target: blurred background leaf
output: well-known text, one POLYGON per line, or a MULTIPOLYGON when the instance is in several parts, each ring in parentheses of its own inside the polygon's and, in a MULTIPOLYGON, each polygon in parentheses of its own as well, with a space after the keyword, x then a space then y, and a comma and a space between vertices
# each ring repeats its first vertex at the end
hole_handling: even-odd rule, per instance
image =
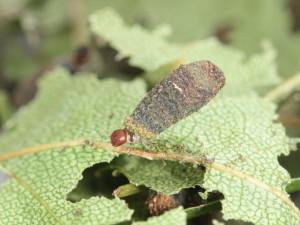
MULTIPOLYGON (((20 107, 29 103, 36 94, 37 88, 36 82, 47 71, 58 65, 63 66, 75 76, 83 72, 93 72, 101 79, 112 77, 129 81, 139 77, 146 80, 148 90, 168 73, 182 63, 186 63, 201 59, 210 59, 224 70, 227 80, 227 84, 216 100, 218 101, 229 96, 235 97, 246 96, 250 98, 254 95, 263 97, 287 79, 300 73, 300 5, 298 0, 248 0, 244 1, 234 0, 223 1, 219 0, 192 0, 188 2, 133 0, 125 1, 121 0, 87 1, 75 0, 64 1, 54 0, 50 1, 32 0, 0 0, 0 122, 2 135, 3 124, 8 120, 5 126, 7 130, 19 129, 15 124, 18 117, 20 107), (88 28, 88 18, 93 12, 109 7, 118 12, 107 14, 101 18, 95 13, 88 28), (16 110, 18 116, 9 120, 16 110), (93 36, 88 30, 93 28, 93 36), (105 27, 100 24, 111 24, 105 27)), ((279 116, 275 121, 284 124, 288 137, 299 137, 300 133, 299 93, 300 85, 294 84, 276 103, 279 116)), ((293 151, 287 156, 279 156, 279 161, 294 179, 287 189, 295 203, 299 206, 300 198, 297 179, 300 175, 300 151, 293 151)), ((96 196, 93 188, 82 185, 83 189, 75 189, 69 197, 79 201, 84 196, 96 196)), ((25 133, 27 146, 39 143, 39 135, 28 138, 35 132, 33 128, 25 133)), ((135 177, 134 171, 124 167, 124 175, 126 170, 128 178, 134 180, 138 177, 137 183, 150 185, 140 176, 135 177)), ((47 121, 37 121, 32 124, 22 121, 23 127, 36 125, 42 127, 47 131, 47 121)), ((25 144, 14 140, 16 136, 6 142, 7 149, 25 144)), ((125 176, 119 176, 111 181, 121 185, 127 182, 125 176)), ((54 97, 51 101, 43 103, 44 112, 49 111, 48 106, 60 98, 54 97)), ((118 170, 116 167, 105 172, 105 179, 118 170)), ((96 180, 93 172, 87 170, 84 174, 92 180, 96 180)), ((62 138, 61 134, 58 130, 54 138, 62 138)), ((135 208, 143 209, 141 202, 135 208)), ((133 214, 133 218, 142 218, 133 214)), ((146 191, 139 194, 144 196, 146 191)), ((106 191, 111 191, 111 186, 106 191)))

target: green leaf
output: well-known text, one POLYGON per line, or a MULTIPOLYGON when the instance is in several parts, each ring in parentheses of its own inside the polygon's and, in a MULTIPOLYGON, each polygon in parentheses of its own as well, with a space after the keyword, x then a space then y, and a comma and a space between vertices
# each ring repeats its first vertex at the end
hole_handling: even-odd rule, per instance
MULTIPOLYGON (((191 187, 197 184, 205 188, 207 192, 216 191, 223 193, 222 210, 225 219, 238 219, 259 224, 298 224, 300 220, 300 212, 291 201, 285 189, 290 180, 288 173, 278 164, 277 157, 282 154, 288 154, 290 149, 289 141, 282 126, 273 122, 276 117, 275 105, 259 99, 257 93, 265 92, 267 88, 279 82, 274 61, 275 53, 267 43, 264 52, 247 59, 243 53, 233 48, 224 46, 213 39, 189 44, 169 44, 159 32, 149 32, 137 26, 127 27, 114 12, 106 10, 91 16, 91 25, 94 32, 105 39, 120 52, 121 57, 130 57, 131 63, 145 69, 149 76, 165 65, 175 63, 184 58, 186 63, 202 59, 208 59, 216 63, 225 73, 227 84, 218 97, 198 112, 176 124, 161 134, 149 144, 153 152, 144 152, 140 150, 141 146, 135 144, 133 151, 146 154, 159 155, 166 161, 167 166, 163 167, 163 162, 129 159, 122 171, 133 183, 144 184, 153 189, 168 193, 174 193, 184 187, 191 187), (193 168, 190 163, 194 165, 204 164, 206 168, 204 180, 201 168, 193 168), (172 186, 165 183, 169 176, 172 186), (150 174, 151 170, 161 172, 158 174, 150 174)), ((132 211, 127 208, 125 203, 117 198, 113 200, 96 197, 76 203, 67 202, 66 196, 76 185, 84 169, 98 162, 109 162, 118 155, 112 152, 109 144, 106 149, 92 149, 82 138, 103 143, 109 143, 109 136, 114 129, 121 128, 125 117, 129 115, 145 94, 145 84, 139 80, 124 82, 109 79, 100 81, 93 77, 85 75, 70 77, 63 69, 58 69, 44 77, 40 84, 41 89, 34 101, 16 114, 5 126, 5 133, 0 141, 1 159, 9 156, 0 166, 10 176, 1 190, 0 200, 2 200, 0 219, 7 225, 17 221, 21 223, 63 223, 80 224, 91 223, 110 224, 130 220, 132 211), (23 149, 42 144, 52 145, 53 150, 18 156, 19 150, 23 149), (57 147, 51 142, 59 142, 70 139, 57 147), (75 143, 77 147, 69 147, 70 143, 75 143)), ((177 223, 179 218, 185 223, 185 214, 177 218, 178 213, 175 209, 176 216, 164 218, 174 211, 168 212, 160 217, 151 218, 148 222, 160 220, 168 222, 175 218, 177 223)))
POLYGON ((124 184, 126 185, 119 186, 113 193, 114 195, 119 197, 120 198, 125 197, 139 193, 139 191, 140 191, 138 187, 133 184, 124 184))
POLYGON ((286 190, 289 194, 290 193, 297 191, 300 191, 300 178, 296 178, 292 179, 290 183, 287 185, 286 190))
POLYGON ((63 68, 57 68, 40 81, 40 87, 43 91, 39 91, 33 104, 20 110, 6 125, 6 135, 1 141, 1 149, 2 153, 22 148, 41 144, 81 138, 85 137, 89 139, 109 142, 109 135, 116 129, 122 127, 123 120, 134 108, 145 94, 145 84, 139 80, 129 83, 108 79, 102 82, 98 82, 97 77, 89 75, 72 78, 63 68), (20 141, 16 142, 16 136, 27 142, 20 141))
POLYGON ((176 208, 164 213, 163 215, 149 218, 147 221, 143 222, 134 222, 133 225, 158 225, 156 224, 165 225, 175 224, 178 225, 185 225, 186 223, 186 214, 182 207, 177 207, 179 208, 176 208))
POLYGON ((231 34, 231 44, 236 47, 243 50, 249 54, 255 53, 259 48, 262 41, 266 39, 270 40, 278 52, 278 56, 277 60, 279 69, 281 75, 288 76, 294 75, 296 73, 300 70, 299 61, 300 53, 300 43, 299 34, 291 32, 292 21, 289 9, 283 1, 279 0, 272 1, 274 0, 261 1, 257 0, 249 2, 248 4, 244 4, 237 0, 231 0, 231 6, 235 7, 232 16, 236 18, 237 23, 233 24, 235 28, 231 34))
MULTIPOLYGON (((277 61, 280 75, 287 77, 296 74, 300 69, 299 63, 300 53, 300 43, 299 32, 292 32, 293 19, 291 11, 291 5, 292 1, 288 3, 280 0, 264 0, 266 1, 255 0, 244 2, 237 0, 229 0, 225 2, 221 0, 205 1, 190 0, 188 3, 183 1, 173 4, 172 0, 159 1, 159 0, 150 1, 137 1, 135 5, 141 13, 143 20, 147 22, 147 27, 155 27, 163 22, 169 25, 172 29, 172 35, 170 35, 170 40, 178 42, 187 42, 210 37, 217 34, 223 41, 250 54, 256 53, 260 50, 261 44, 266 39, 270 41, 278 53, 277 61), (180 13, 180 21, 178 18, 178 13, 180 13)), ((118 8, 118 12, 127 17, 129 9, 123 8, 118 8)), ((134 14, 133 9, 130 14, 134 14)), ((136 16, 138 22, 140 18, 136 16)), ((294 3, 294 9, 296 8, 294 3)))
POLYGON ((204 171, 199 168, 192 165, 188 163, 181 165, 176 162, 166 161, 168 162, 156 161, 151 161, 144 159, 132 157, 128 158, 123 157, 117 160, 117 165, 119 168, 118 170, 126 176, 130 181, 132 183, 139 185, 144 185, 148 187, 152 188, 157 191, 169 195, 178 193, 182 188, 186 188, 193 187, 196 185, 201 185, 203 181, 204 171))
POLYGON ((213 163, 207 165, 203 186, 208 191, 218 190, 226 197, 222 202, 224 217, 227 219, 240 219, 258 224, 267 224, 276 221, 276 224, 298 223, 300 219, 299 215, 299 211, 289 199, 284 187, 290 178, 287 172, 278 164, 277 157, 281 154, 288 154, 289 148, 289 140, 285 135, 284 128, 279 124, 271 122, 275 115, 275 105, 254 98, 242 99, 236 99, 228 98, 221 101, 214 101, 197 113, 179 122, 158 137, 164 139, 168 138, 170 143, 175 146, 179 144, 189 147, 188 149, 195 155, 205 154, 208 159, 213 160, 213 163), (182 128, 186 130, 184 140, 179 132, 182 128), (281 215, 290 215, 285 217, 281 215))
MULTIPOLYGON (((86 137, 95 140, 100 140, 108 142, 110 132, 122 125, 122 120, 138 102, 145 93, 143 83, 137 80, 129 83, 112 80, 99 81, 93 76, 82 76, 72 77, 62 69, 58 68, 44 77, 40 83, 40 91, 33 102, 18 112, 6 125, 6 130, 0 141, 1 154, 10 153, 26 147, 86 137)), ((109 162, 115 157, 115 153, 102 149, 94 150, 87 147, 69 147, 67 143, 65 148, 58 148, 35 154, 29 154, 17 157, 1 162, 0 168, 11 177, 6 181, 1 190, 0 198, 2 202, 0 220, 5 224, 14 224, 17 220, 19 224, 45 224, 112 224, 129 220, 133 211, 128 209, 124 201, 118 199, 110 200, 103 198, 93 198, 75 203, 67 202, 67 195, 77 184, 83 170, 99 162, 109 162)))
MULTIPOLYGON (((289 140, 286 136, 282 126, 272 121, 276 117, 274 105, 254 97, 249 97, 253 91, 259 92, 267 86, 275 84, 279 80, 275 70, 274 53, 270 46, 266 44, 266 50, 264 54, 252 56, 246 63, 244 54, 232 48, 225 47, 213 40, 209 40, 185 45, 169 44, 162 38, 137 26, 127 27, 113 11, 107 9, 94 14, 90 19, 93 32, 107 40, 111 46, 117 49, 122 57, 130 57, 130 62, 151 72, 163 65, 173 62, 183 57, 187 63, 195 60, 208 59, 216 63, 224 71, 227 82, 221 94, 223 98, 214 99, 210 104, 191 116, 179 122, 158 136, 156 141, 160 144, 159 149, 169 152, 178 152, 184 156, 193 154, 195 162, 206 162, 200 158, 203 154, 207 158, 205 178, 202 186, 209 191, 219 190, 225 198, 222 202, 224 219, 240 219, 258 224, 276 223, 277 224, 298 223, 300 214, 298 210, 289 198, 285 190, 285 184, 289 182, 290 178, 287 172, 278 164, 277 157, 281 154, 289 154, 289 140), (176 146, 184 146, 183 150, 176 150, 176 146), (122 32, 122 37, 118 36, 118 32, 122 32), (234 98, 227 96, 240 96, 234 98), (244 99, 243 95, 249 96, 244 99)), ((140 175, 134 178, 136 184, 143 184, 145 179, 140 175)), ((160 188, 157 181, 150 186, 154 189, 160 188)), ((143 174, 144 168, 140 168, 139 173, 143 174)), ((187 159, 179 156, 178 159, 187 159)))
POLYGON ((167 64, 180 60, 185 63, 188 63, 200 60, 209 60, 213 62, 221 68, 225 74, 227 83, 222 91, 222 95, 234 95, 236 96, 253 94, 254 90, 260 91, 264 88, 266 92, 266 86, 270 86, 278 84, 280 80, 276 71, 276 65, 274 62, 275 55, 274 51, 270 45, 266 42, 264 52, 261 54, 253 56, 247 61, 245 54, 233 48, 221 44, 214 39, 209 39, 204 41, 200 41, 189 44, 170 44, 163 38, 152 32, 147 31, 137 25, 130 27, 126 26, 118 15, 112 9, 106 9, 93 14, 90 18, 91 29, 97 35, 107 40, 112 47, 119 51, 119 58, 130 57, 130 63, 135 66, 141 67, 147 71, 152 72, 167 64))
POLYGON ((187 214, 187 218, 190 219, 196 217, 197 217, 218 211, 222 209, 222 207, 220 201, 216 201, 212 202, 195 207, 188 208, 185 210, 187 214))
MULTIPOLYGON (((221 101, 214 101, 197 113, 179 122, 158 136, 158 140, 167 140, 166 146, 186 146, 179 154, 194 156, 194 163, 203 153, 211 163, 207 164, 204 182, 201 186, 210 191, 219 190, 225 198, 222 202, 224 217, 228 219, 240 219, 258 224, 266 224, 270 223, 283 224, 291 223, 297 224, 300 220, 299 211, 291 201, 284 189, 290 178, 287 172, 278 164, 277 157, 281 154, 288 154, 289 148, 289 140, 286 136, 282 125, 271 122, 275 115, 275 105, 254 98, 240 99, 225 98, 221 101)), ((143 185, 145 178, 139 174, 148 173, 144 163, 145 170, 137 165, 138 175, 134 176, 134 183, 143 185)), ((155 190, 160 188, 160 182, 156 181, 150 185, 155 190)), ((196 176, 190 171, 188 176, 196 176)))

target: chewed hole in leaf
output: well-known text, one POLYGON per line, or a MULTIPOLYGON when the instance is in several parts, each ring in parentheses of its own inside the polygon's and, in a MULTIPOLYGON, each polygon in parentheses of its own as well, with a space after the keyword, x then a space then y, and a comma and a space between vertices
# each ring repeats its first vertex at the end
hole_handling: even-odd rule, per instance
MULTIPOLYGON (((89 168, 83 171, 83 178, 78 183, 77 187, 68 194, 68 200, 72 202, 79 202, 83 199, 88 199, 94 196, 103 196, 109 199, 115 198, 114 191, 121 187, 124 187, 125 184, 134 183, 134 179, 131 180, 132 176, 131 172, 141 170, 141 164, 146 168, 148 167, 154 169, 157 167, 162 167, 175 177, 178 171, 181 174, 192 172, 188 169, 189 166, 180 164, 175 162, 150 161, 136 158, 136 157, 121 156, 121 157, 116 158, 109 163, 102 163, 96 164, 89 168), (182 168, 177 171, 177 167, 182 168), (174 168, 169 170, 168 167, 174 168)), ((146 220, 151 214, 151 210, 153 211, 157 210, 147 206, 147 202, 149 202, 154 195, 158 194, 171 197, 178 200, 179 204, 185 208, 195 207, 213 201, 218 201, 224 197, 219 193, 209 193, 207 199, 202 199, 199 194, 200 192, 204 192, 204 189, 197 185, 190 188, 181 189, 176 193, 170 195, 159 192, 149 184, 152 182, 157 182, 153 176, 147 176, 146 172, 144 175, 146 180, 148 180, 147 186, 141 184, 137 186, 138 192, 121 198, 126 201, 129 208, 134 210, 133 219, 141 221, 146 220)), ((158 206, 164 208, 165 202, 156 202, 158 206)), ((190 167, 194 170, 203 170, 203 168, 196 168, 190 167)), ((164 179, 157 174, 157 179, 164 179)), ((177 179, 181 179, 180 175, 177 179)), ((168 211, 167 206, 165 211, 168 211)), ((166 173, 164 176, 168 176, 166 173)))
MULTIPOLYGON (((278 158, 279 163, 286 169, 290 172, 292 178, 293 177, 299 177, 300 175, 300 167, 299 165, 300 151, 292 151, 288 156, 282 155, 278 158), (296 160, 293 160, 294 159, 296 160)), ((300 146, 298 146, 298 149, 300 149, 300 146)))
POLYGON ((77 202, 83 199, 87 199, 96 196, 103 196, 110 199, 115 197, 112 194, 115 189, 122 185, 129 183, 129 182, 125 176, 121 174, 114 175, 113 171, 115 170, 113 166, 107 163, 100 163, 92 166, 83 171, 83 177, 78 183, 76 188, 71 191, 68 195, 67 199, 73 202, 77 202))
MULTIPOLYGON (((110 199, 116 198, 113 194, 115 190, 123 185, 128 184, 129 180, 118 170, 118 166, 114 165, 114 160, 110 163, 102 163, 96 164, 89 168, 85 169, 82 173, 83 177, 78 183, 76 188, 71 191, 68 195, 67 199, 72 202, 79 202, 83 199, 88 199, 95 196, 103 196, 110 199)), ((149 195, 149 189, 142 185, 138 187, 140 191, 136 194, 132 195, 122 198, 127 202, 129 208, 134 210, 133 218, 136 220, 147 220, 148 214, 144 206, 144 204, 147 199, 149 195)))
MULTIPOLYGON (((109 68, 107 69, 114 70, 117 72, 121 72, 123 76, 121 77, 131 79, 144 72, 141 68, 133 66, 128 63, 129 59, 128 57, 119 59, 117 59, 121 57, 118 57, 119 52, 115 50, 115 49, 108 45, 107 45, 100 48, 99 51, 101 55, 103 60, 105 61, 105 66, 109 68), (123 75, 126 74, 126 76, 123 75)), ((111 78, 111 73, 110 76, 111 78)))
POLYGON ((148 160, 133 156, 129 157, 123 155, 115 159, 113 162, 119 169, 119 171, 125 175, 130 181, 132 183, 138 185, 144 185, 156 191, 169 195, 173 194, 177 194, 181 189, 186 188, 192 188, 197 185, 202 187, 202 183, 204 174, 204 169, 200 166, 195 166, 191 163, 184 163, 176 161, 162 160, 148 160))

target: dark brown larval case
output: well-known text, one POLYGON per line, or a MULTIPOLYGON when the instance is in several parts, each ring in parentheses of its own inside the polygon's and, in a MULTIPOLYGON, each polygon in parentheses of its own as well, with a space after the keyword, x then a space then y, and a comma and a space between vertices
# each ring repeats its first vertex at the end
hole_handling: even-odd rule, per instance
POLYGON ((193 63, 182 65, 167 76, 148 93, 142 100, 131 115, 125 119, 125 126, 129 131, 146 138, 151 138, 160 133, 175 123, 184 118, 197 111, 213 98, 225 84, 225 78, 221 69, 209 61, 198 61, 193 63))

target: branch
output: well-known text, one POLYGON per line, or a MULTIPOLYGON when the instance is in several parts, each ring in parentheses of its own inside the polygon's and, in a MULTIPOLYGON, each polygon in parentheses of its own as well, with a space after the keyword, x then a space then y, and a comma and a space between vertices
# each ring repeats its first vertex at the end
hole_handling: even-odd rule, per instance
POLYGON ((263 97, 264 100, 271 101, 278 101, 298 86, 300 86, 300 74, 298 74, 291 77, 269 92, 263 97))
POLYGON ((300 216, 300 211, 285 193, 247 174, 237 170, 234 168, 214 162, 214 160, 208 160, 204 154, 198 156, 190 155, 183 155, 175 153, 157 152, 146 151, 142 150, 124 147, 114 147, 109 143, 93 141, 89 141, 86 139, 80 139, 76 140, 73 140, 54 143, 40 145, 32 147, 22 149, 0 156, 0 161, 4 161, 24 155, 32 153, 36 153, 52 149, 72 147, 79 146, 87 146, 96 149, 104 149, 118 153, 122 153, 142 157, 150 160, 157 159, 164 159, 176 160, 198 164, 203 164, 208 168, 212 168, 230 174, 254 185, 266 191, 274 194, 293 209, 298 216, 300 216))

